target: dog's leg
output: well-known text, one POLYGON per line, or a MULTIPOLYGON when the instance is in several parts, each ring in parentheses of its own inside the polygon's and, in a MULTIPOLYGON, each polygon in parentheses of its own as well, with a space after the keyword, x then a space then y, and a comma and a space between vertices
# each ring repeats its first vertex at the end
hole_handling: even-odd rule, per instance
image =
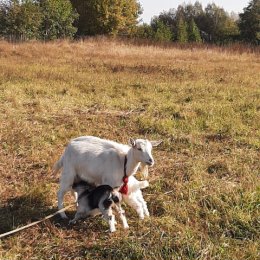
POLYGON ((104 202, 103 200, 99 202, 99 208, 101 212, 104 217, 104 219, 108 222, 109 226, 110 232, 114 232, 116 231, 115 224, 115 216, 113 214, 111 205, 107 208, 104 207, 104 202))
POLYGON ((69 221, 69 225, 71 225, 72 223, 72 225, 76 223, 79 219, 85 218, 87 216, 86 212, 76 212, 74 219, 69 221))
POLYGON ((102 215, 103 213, 104 218, 105 218, 109 225, 110 232, 114 232, 116 231, 115 224, 115 217, 112 212, 112 209, 110 208, 106 210, 103 210, 102 215))

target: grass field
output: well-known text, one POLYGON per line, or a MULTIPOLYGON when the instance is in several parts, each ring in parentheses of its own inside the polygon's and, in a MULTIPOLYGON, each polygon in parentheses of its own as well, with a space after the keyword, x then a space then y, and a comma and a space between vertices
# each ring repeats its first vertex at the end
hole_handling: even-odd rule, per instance
MULTIPOLYGON (((83 42, 24 43, 16 45, 0 41, 0 233, 6 232, 41 218, 57 210, 56 195, 59 177, 51 172, 52 167, 71 138, 83 135, 92 135, 127 143, 130 136, 164 141, 162 145, 154 150, 155 166, 149 170, 150 187, 143 191, 152 217, 143 221, 138 220, 137 214, 128 207, 127 216, 130 227, 129 231, 123 230, 119 222, 117 233, 109 234, 107 224, 99 217, 83 221, 72 227, 57 217, 0 241, 0 259, 6 260, 27 259, 118 259, 136 260, 183 259, 218 259, 229 260, 259 259, 260 229, 259 209, 260 201, 260 65, 259 53, 245 49, 236 52, 230 48, 184 48, 145 46, 138 46, 110 40, 96 39, 83 42)), ((67 205, 73 200, 69 194, 66 198, 67 205)), ((71 210, 68 214, 72 217, 75 211, 71 210)))

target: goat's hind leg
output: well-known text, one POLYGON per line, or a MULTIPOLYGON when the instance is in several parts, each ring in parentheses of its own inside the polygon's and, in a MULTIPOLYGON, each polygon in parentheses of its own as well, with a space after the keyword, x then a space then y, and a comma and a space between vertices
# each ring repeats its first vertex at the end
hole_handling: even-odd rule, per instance
POLYGON ((118 213, 123 225, 124 229, 128 229, 129 227, 128 223, 127 222, 126 215, 125 217, 125 212, 122 208, 121 205, 115 205, 115 208, 118 213))
POLYGON ((135 193, 135 196, 131 195, 133 196, 125 197, 124 200, 126 204, 127 204, 134 209, 137 213, 140 219, 144 219, 144 211, 142 205, 142 204, 137 198, 135 193))
MULTIPOLYGON (((64 195, 69 191, 73 188, 72 187, 74 180, 74 174, 70 174, 74 172, 63 172, 61 176, 60 183, 60 188, 57 194, 58 200, 58 209, 60 210, 64 208, 63 202, 64 200, 64 195)), ((67 219, 68 218, 65 212, 61 212, 60 215, 63 219, 67 219)))
POLYGON ((145 216, 149 217, 150 215, 149 211, 147 207, 147 204, 142 195, 143 194, 139 194, 138 199, 137 197, 138 201, 142 204, 143 211, 145 216))

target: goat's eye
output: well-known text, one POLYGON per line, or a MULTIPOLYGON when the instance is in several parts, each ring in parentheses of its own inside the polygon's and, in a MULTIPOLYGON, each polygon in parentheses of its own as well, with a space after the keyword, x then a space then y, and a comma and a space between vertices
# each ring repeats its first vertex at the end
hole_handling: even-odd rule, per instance
POLYGON ((136 148, 140 151, 142 151, 142 148, 136 148))

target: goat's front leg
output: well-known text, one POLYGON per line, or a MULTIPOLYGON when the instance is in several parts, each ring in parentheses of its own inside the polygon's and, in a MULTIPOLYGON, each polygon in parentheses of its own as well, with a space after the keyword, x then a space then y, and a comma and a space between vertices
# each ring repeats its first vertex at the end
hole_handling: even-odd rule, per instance
POLYGON ((122 208, 120 204, 118 205, 119 204, 115 204, 115 208, 118 213, 123 225, 124 229, 128 229, 129 227, 129 226, 127 222, 126 215, 125 217, 125 212, 122 208))

